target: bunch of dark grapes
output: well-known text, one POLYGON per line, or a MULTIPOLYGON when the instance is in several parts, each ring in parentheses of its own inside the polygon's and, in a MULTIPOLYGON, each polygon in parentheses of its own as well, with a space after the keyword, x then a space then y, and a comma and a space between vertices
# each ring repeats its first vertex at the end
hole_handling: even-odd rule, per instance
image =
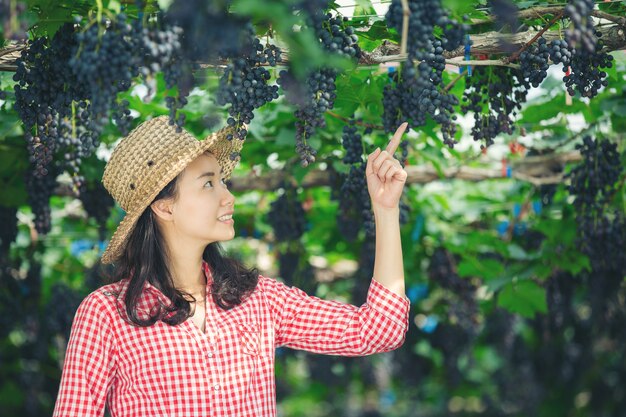
MULTIPOLYGON (((324 117, 325 111, 333 108, 336 96, 335 92, 336 88, 335 83, 337 71, 330 68, 321 68, 311 71, 304 82, 296 78, 291 71, 281 71, 278 82, 285 92, 289 101, 296 105, 296 150, 300 157, 302 166, 307 166, 315 161, 316 151, 309 144, 309 140, 314 134, 317 128, 324 127, 326 123, 324 117)), ((329 2, 325 0, 319 0, 315 2, 298 2, 295 7, 301 11, 305 24, 314 31, 322 46, 327 51, 352 58, 358 58, 361 52, 357 44, 358 39, 353 29, 347 25, 347 19, 336 17, 329 13, 324 12, 329 2)))
POLYGON ((346 17, 333 16, 331 13, 327 13, 322 19, 316 19, 313 27, 317 36, 326 50, 335 53, 353 58, 359 58, 361 55, 361 51, 357 43, 358 39, 353 27, 346 25, 349 19, 346 17))
POLYGON ((56 282, 51 289, 50 296, 44 308, 44 321, 46 330, 54 334, 62 334, 66 339, 69 338, 72 322, 77 309, 83 297, 75 290, 69 287, 65 284, 61 282, 56 282))
POLYGON ((612 68, 614 57, 608 53, 602 51, 603 43, 600 38, 602 33, 597 32, 598 39, 597 46, 597 50, 590 51, 585 48, 575 49, 572 54, 571 63, 571 74, 565 75, 564 80, 568 93, 573 97, 577 91, 584 97, 592 98, 596 96, 601 88, 608 86, 607 74, 602 68, 612 68))
POLYGON ((363 150, 364 152, 362 136, 358 132, 358 130, 355 124, 355 120, 351 119, 349 123, 343 127, 342 141, 342 145, 346 152, 342 163, 349 164, 363 163, 363 150))
POLYGON ((85 96, 85 92, 66 68, 76 42, 72 25, 66 25, 59 29, 51 41, 42 37, 29 41, 29 47, 23 50, 16 64, 17 68, 13 78, 15 85, 15 109, 23 123, 31 161, 36 175, 40 177, 47 175, 49 167, 59 146, 59 141, 62 134, 57 128, 60 119, 72 116, 72 102, 85 96))
POLYGON ((266 64, 274 65, 280 60, 281 50, 274 45, 263 46, 258 38, 254 37, 254 32, 250 27, 250 34, 252 39, 250 50, 241 57, 233 59, 228 65, 220 81, 217 97, 217 103, 221 105, 231 104, 228 110, 230 116, 227 120, 228 125, 235 127, 235 138, 244 140, 247 134, 246 126, 254 117, 253 111, 278 97, 278 86, 267 84, 271 77, 269 71, 262 66, 266 64))
POLYGON ((597 39, 591 13, 593 11, 595 4, 593 0, 569 0, 565 8, 565 15, 570 18, 572 25, 566 31, 566 37, 568 44, 579 49, 583 49, 590 53, 594 53, 597 49, 597 39))
POLYGON ((118 93, 128 88, 134 77, 138 75, 138 68, 134 53, 138 46, 133 34, 133 27, 128 22, 125 14, 119 13, 114 20, 103 19, 95 22, 78 32, 76 38, 78 42, 69 61, 69 66, 76 78, 77 82, 88 89, 91 100, 91 110, 96 117, 95 122, 101 117, 103 122, 107 121, 106 116, 116 99, 118 93))
POLYGON ((289 285, 293 285, 295 276, 297 271, 299 267, 301 256, 301 252, 297 250, 291 250, 287 249, 286 251, 280 251, 278 255, 279 269, 279 276, 283 279, 285 283, 289 285))
POLYGON ((175 0, 169 7, 165 16, 165 21, 170 25, 180 27, 184 35, 181 39, 183 59, 187 62, 214 62, 220 58, 229 58, 241 56, 244 50, 249 47, 248 20, 228 12, 228 2, 208 2, 204 0, 175 0))
POLYGON ((132 120, 131 113, 129 106, 130 105, 129 101, 124 99, 118 102, 115 102, 112 107, 112 118, 120 132, 125 136, 130 132, 132 120))
POLYGON ((289 100, 296 105, 297 110, 294 114, 296 118, 296 150, 303 166, 307 166, 315 161, 316 150, 311 147, 308 142, 317 128, 326 126, 324 115, 325 111, 333 108, 336 95, 335 79, 337 75, 337 71, 333 69, 320 69, 312 73, 307 79, 305 85, 301 85, 289 71, 284 70, 280 72, 278 83, 285 91, 289 100))
POLYGON ((558 39, 550 42, 548 47, 549 51, 550 60, 554 63, 563 65, 563 71, 567 72, 569 66, 570 66, 572 55, 572 51, 567 42, 567 41, 558 39))
POLYGON ((573 168, 567 176, 570 180, 569 192, 574 198, 573 204, 575 211, 577 227, 577 244, 582 253, 590 259, 591 271, 582 273, 584 281, 588 286, 588 295, 592 313, 590 319, 596 329, 604 329, 617 320, 621 324, 621 320, 614 313, 623 309, 620 292, 626 272, 626 259, 622 251, 626 243, 626 215, 612 202, 615 194, 623 184, 624 171, 616 145, 606 140, 596 140, 588 136, 583 138, 583 142, 577 146, 583 157, 583 161, 573 168))
POLYGON ((474 125, 472 129, 473 140, 484 142, 481 146, 490 146, 497 135, 501 133, 511 134, 514 129, 513 118, 521 108, 522 104, 526 101, 527 91, 524 78, 520 71, 514 69, 502 67, 483 67, 475 67, 472 77, 466 77, 466 88, 463 96, 461 109, 465 114, 470 111, 474 113, 474 125))
MULTIPOLYGON (((440 0, 408 0, 410 12, 408 28, 407 51, 410 56, 415 59, 422 60, 423 51, 429 51, 434 40, 433 35, 436 26, 443 30, 442 45, 445 50, 451 51, 462 45, 464 40, 467 29, 466 25, 457 22, 449 17, 446 11, 442 7, 440 0)), ((403 15, 402 0, 393 0, 386 15, 387 26, 396 29, 398 33, 402 33, 403 15)))
MULTIPOLYGON (((399 74, 394 74, 392 78, 393 83, 385 87, 383 94, 383 103, 384 107, 383 124, 387 133, 393 132, 401 122, 408 121, 411 127, 424 126, 428 116, 441 126, 444 142, 451 147, 455 144, 454 136, 456 131, 454 111, 454 106, 458 105, 458 99, 444 88, 442 74, 445 68, 444 50, 451 51, 463 44, 467 27, 449 18, 439 0, 409 1, 410 14, 407 46, 408 58, 399 74), (435 27, 442 28, 443 35, 441 39, 434 38, 435 27), (421 61, 416 68, 412 60, 421 61)), ((394 0, 385 16, 388 27, 395 28, 398 32, 402 32, 403 16, 401 0, 394 0)))
POLYGON ((430 260, 430 264, 428 268, 428 276, 431 282, 449 291, 455 297, 449 301, 448 314, 452 322, 457 323, 464 329, 469 330, 476 330, 477 318, 479 310, 475 295, 476 287, 470 281, 459 276, 456 270, 455 261, 452 254, 443 248, 440 247, 435 250, 430 260))
POLYGON ((454 123, 456 119, 454 107, 459 104, 458 99, 444 89, 442 72, 445 68, 445 60, 443 56, 443 48, 439 41, 434 41, 432 52, 426 55, 424 60, 415 67, 413 61, 406 61, 402 66, 401 72, 392 75, 392 84, 385 86, 383 93, 383 103, 384 107, 383 124, 387 133, 393 133, 401 122, 408 121, 411 127, 423 126, 429 117, 440 125, 444 141, 448 146, 453 147, 456 128, 454 123))
POLYGON ((339 202, 337 218, 336 219, 336 224, 339 232, 347 242, 353 242, 358 236, 363 220, 361 209, 358 204, 357 200, 341 193, 338 197, 339 202))
POLYGON ((114 200, 99 181, 84 186, 80 193, 79 198, 82 203, 87 215, 95 220, 99 226, 100 237, 103 241, 106 231, 106 222, 114 205, 114 200))
POLYGON ((25 14, 27 7, 26 3, 21 1, 3 0, 0 3, 0 29, 3 39, 18 41, 24 41, 28 39, 28 33, 29 25, 27 21, 20 17, 25 16, 25 14), (12 23, 14 22, 18 23, 15 25, 12 23))
POLYGON ((297 197, 297 192, 295 188, 291 187, 286 187, 283 194, 278 197, 275 201, 271 203, 270 209, 267 216, 268 222, 273 228, 276 241, 280 242, 296 240, 300 239, 305 231, 307 222, 306 221, 305 212, 300 202, 297 197))
MULTIPOLYGON (((359 164, 353 164, 341 187, 340 197, 340 213, 344 212, 344 215, 348 215, 349 210, 355 210, 360 217, 360 223, 363 227, 367 237, 371 237, 375 235, 375 225, 365 173, 366 167, 366 162, 359 164)), ((339 218, 343 217, 341 213, 339 218)))
POLYGON ((0 227, 0 255, 8 253, 11 243, 15 241, 18 232, 17 223, 17 208, 0 205, 0 223, 3 227, 0 227))
POLYGON ((583 157, 583 161, 569 172, 566 177, 570 179, 569 193, 575 197, 573 204, 576 211, 580 246, 582 250, 592 258, 592 264, 606 262, 612 264, 615 260, 624 264, 623 257, 620 253, 625 236, 624 227, 624 215, 618 212, 613 213, 610 204, 616 192, 623 170, 616 144, 605 140, 601 141, 585 136, 581 145, 576 145, 583 157))
POLYGON ((533 87, 537 88, 547 76, 547 71, 549 67, 550 50, 544 37, 540 37, 537 42, 531 45, 519 55, 520 63, 520 70, 522 73, 522 77, 533 87))
POLYGON ((515 3, 511 0, 489 0, 488 5, 490 8, 491 14, 495 17, 497 25, 496 28, 499 33, 504 28, 508 26, 509 31, 512 33, 516 33, 520 25, 518 14, 519 13, 519 9, 515 3))
POLYGON ((25 178, 26 189, 28 195, 27 199, 32 211, 34 215, 34 223, 36 231, 40 234, 45 235, 51 230, 51 212, 49 200, 57 185, 56 177, 56 173, 52 172, 43 177, 39 177, 31 171, 27 171, 25 178))
MULTIPOLYGON (((166 105, 169 109, 170 125, 176 124, 176 131, 181 132, 184 125, 185 115, 179 112, 187 103, 187 97, 191 90, 194 81, 190 65, 186 59, 182 48, 183 36, 183 29, 173 23, 164 16, 160 19, 145 22, 141 19, 133 20, 133 40, 136 45, 136 54, 138 70, 144 80, 162 70, 167 89, 177 87, 177 96, 166 96, 166 105)), ((128 126, 128 122, 124 121, 120 122, 114 119, 123 133, 128 126)), ((129 119, 128 114, 125 119, 129 119)))
POLYGON ((466 279, 460 277, 456 271, 454 256, 444 248, 438 247, 434 252, 430 259, 430 263, 428 269, 428 275, 431 281, 441 287, 447 289, 456 294, 465 296, 472 295, 476 288, 466 279))

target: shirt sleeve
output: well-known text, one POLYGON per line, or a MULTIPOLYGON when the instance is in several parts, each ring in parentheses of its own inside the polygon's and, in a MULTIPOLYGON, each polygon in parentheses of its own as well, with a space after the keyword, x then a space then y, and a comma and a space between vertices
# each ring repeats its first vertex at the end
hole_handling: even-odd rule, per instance
POLYGON ((274 321, 275 337, 275 345, 310 351, 316 353, 347 356, 362 356, 394 350, 403 344, 406 336, 410 304, 409 299, 395 294, 372 278, 365 303, 359 307, 335 301, 325 300, 309 295, 295 287, 290 287, 273 279, 261 277, 260 283, 264 292, 274 321))
POLYGON ((105 404, 107 393, 111 385, 114 368, 114 337, 111 330, 111 320, 102 299, 104 295, 96 293, 92 293, 83 300, 75 315, 65 357, 60 385, 53 415, 55 417, 71 417, 75 416, 88 417, 100 417, 104 415, 105 404))

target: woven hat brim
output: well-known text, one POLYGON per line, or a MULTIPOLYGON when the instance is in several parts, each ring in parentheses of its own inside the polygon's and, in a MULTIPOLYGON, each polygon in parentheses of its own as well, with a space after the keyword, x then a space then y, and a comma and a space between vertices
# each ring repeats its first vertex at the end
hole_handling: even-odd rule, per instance
MULTIPOLYGON (((180 170, 171 172, 171 175, 163 176, 152 194, 147 195, 136 209, 126 213, 124 217, 120 222, 101 257, 102 264, 110 264, 116 261, 122 254, 124 250, 129 236, 133 232, 139 218, 167 184, 183 171, 188 164, 205 152, 211 150, 219 139, 232 130, 232 127, 226 127, 221 130, 208 136, 207 138, 199 142, 200 146, 188 153, 182 161, 180 170)), ((233 171, 225 171, 225 177, 229 178, 233 171)))

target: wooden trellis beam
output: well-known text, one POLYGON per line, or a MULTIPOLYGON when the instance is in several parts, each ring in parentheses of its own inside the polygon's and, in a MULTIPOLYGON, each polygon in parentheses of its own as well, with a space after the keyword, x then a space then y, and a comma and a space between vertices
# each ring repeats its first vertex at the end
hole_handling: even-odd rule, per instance
MULTIPOLYGON (((581 161, 581 156, 578 151, 568 153, 527 157, 511 163, 511 177, 518 180, 528 182, 538 186, 549 184, 557 184, 563 182, 563 169, 566 163, 581 161)), ((441 174, 431 165, 407 166, 407 184, 424 184, 436 181, 455 179, 474 182, 501 179, 505 178, 501 169, 483 168, 464 166, 456 168, 444 168, 441 174)), ((233 177, 231 189, 238 192, 251 190, 268 191, 278 189, 289 174, 278 171, 274 171, 270 174, 258 176, 251 175, 244 177, 233 177)), ((307 188, 331 185, 332 178, 330 171, 312 170, 304 177, 301 186, 307 188)))
MULTIPOLYGON (((552 184, 557 184, 563 182, 563 169, 566 164, 582 160, 581 154, 577 151, 565 153, 526 157, 517 161, 511 161, 511 178, 530 183, 537 186, 552 184)), ((501 169, 472 167, 466 166, 444 168, 441 174, 431 165, 421 165, 405 167, 408 175, 407 184, 425 184, 437 181, 454 180, 452 179, 474 182, 506 179, 501 169)), ((270 173, 259 175, 236 176, 231 179, 230 189, 236 192, 255 191, 270 191, 278 189, 283 185, 285 180, 290 181, 290 173, 283 171, 274 170, 270 173)), ((327 170, 311 169, 303 179, 301 186, 305 188, 311 188, 323 186, 331 186, 333 180, 331 172, 327 170)), ((74 196, 70 184, 61 184, 54 194, 64 196, 74 196)))
MULTIPOLYGON (((513 34, 509 34, 492 31, 479 34, 471 34, 472 46, 472 55, 500 55, 504 57, 511 55, 511 49, 519 50, 536 36, 539 31, 535 30, 529 30, 513 34)), ((626 49, 626 17, 616 16, 600 11, 593 11, 594 16, 615 23, 611 25, 600 26, 596 29, 602 33, 602 40, 607 51, 621 50, 626 49)), ((390 41, 384 41, 382 45, 371 52, 363 51, 359 63, 361 65, 375 65, 389 62, 406 60, 407 54, 402 54, 400 45, 390 41)), ((463 45, 453 51, 444 53, 448 64, 458 66, 516 66, 503 59, 462 61, 465 54, 463 45)), ((15 63, 26 44, 13 44, 0 50, 0 71, 16 71, 15 63)), ((538 7, 521 11, 519 15, 522 18, 544 17, 544 15, 557 13, 563 9, 562 7, 538 7)), ((562 38, 562 34, 556 31, 546 31, 542 36, 549 41, 562 38)), ((283 60, 279 63, 284 66, 288 61, 288 51, 283 51, 283 60)), ((216 65, 201 64, 202 67, 212 67, 216 65)), ((216 66, 223 66, 227 62, 223 62, 216 66)), ((491 18, 486 18, 484 22, 489 22, 491 18)))

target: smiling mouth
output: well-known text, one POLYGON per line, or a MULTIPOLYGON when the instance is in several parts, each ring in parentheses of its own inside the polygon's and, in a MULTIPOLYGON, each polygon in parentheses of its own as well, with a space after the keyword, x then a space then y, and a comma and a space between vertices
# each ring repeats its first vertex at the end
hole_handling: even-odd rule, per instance
POLYGON ((230 215, 225 215, 218 218, 219 221, 227 221, 232 220, 232 214, 230 215))

